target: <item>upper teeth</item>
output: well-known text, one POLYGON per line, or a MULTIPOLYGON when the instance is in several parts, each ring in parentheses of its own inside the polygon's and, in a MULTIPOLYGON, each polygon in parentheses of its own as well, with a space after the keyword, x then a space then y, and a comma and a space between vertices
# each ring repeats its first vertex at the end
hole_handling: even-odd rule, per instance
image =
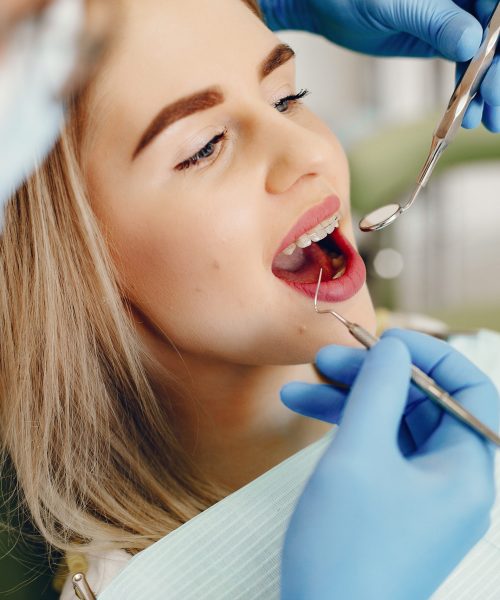
POLYGON ((283 254, 290 256, 295 251, 296 247, 305 248, 309 246, 314 242, 318 242, 325 238, 335 230, 339 225, 339 216, 335 215, 327 219, 309 231, 302 235, 293 243, 284 250, 283 249, 283 254))

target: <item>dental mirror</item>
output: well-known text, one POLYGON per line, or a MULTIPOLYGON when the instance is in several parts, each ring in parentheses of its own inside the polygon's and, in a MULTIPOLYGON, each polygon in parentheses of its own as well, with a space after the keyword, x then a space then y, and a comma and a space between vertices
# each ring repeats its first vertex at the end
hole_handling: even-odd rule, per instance
POLYGON ((496 51, 500 38, 500 0, 493 11, 484 31, 482 43, 477 53, 458 82, 452 95, 445 113, 433 134, 431 147, 426 161, 417 181, 417 187, 409 201, 402 206, 398 204, 390 204, 374 210, 363 218, 359 225, 360 229, 365 232, 377 231, 386 227, 392 223, 412 206, 422 188, 426 186, 432 173, 442 154, 459 131, 468 108, 470 104, 477 94, 484 78, 496 55, 496 51))
MULTIPOLYGON (((380 230, 386 227, 395 221, 398 217, 409 209, 415 201, 421 189, 427 183, 428 177, 421 181, 409 201, 403 205, 392 203, 381 207, 371 212, 362 219, 359 224, 360 229, 364 232, 371 232, 380 230)), ((443 151, 441 148, 440 153, 443 151)))
POLYGON ((359 226, 362 231, 367 232, 379 230, 392 223, 399 215, 402 207, 398 204, 390 204, 379 208, 369 213, 360 221, 359 226))

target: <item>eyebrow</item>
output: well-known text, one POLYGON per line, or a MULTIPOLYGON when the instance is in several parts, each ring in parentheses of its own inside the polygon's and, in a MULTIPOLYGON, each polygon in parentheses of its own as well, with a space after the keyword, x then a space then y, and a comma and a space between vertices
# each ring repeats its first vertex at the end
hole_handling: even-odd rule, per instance
MULTIPOLYGON (((162 132, 175 122, 198 112, 212 108, 224 102, 224 96, 219 87, 215 86, 180 99, 164 107, 151 122, 141 137, 132 155, 132 161, 162 132)), ((295 53, 289 45, 282 43, 275 47, 259 66, 259 80, 261 81, 279 67, 295 57, 295 53)))

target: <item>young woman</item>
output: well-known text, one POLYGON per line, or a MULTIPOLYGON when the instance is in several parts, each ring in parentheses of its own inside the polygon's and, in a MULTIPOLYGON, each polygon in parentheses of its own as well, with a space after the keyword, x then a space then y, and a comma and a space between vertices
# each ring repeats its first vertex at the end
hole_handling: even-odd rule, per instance
MULTIPOLYGON (((279 388, 292 379, 318 384, 319 378, 311 364, 318 349, 331 342, 352 346, 352 339, 342 326, 317 318, 312 303, 320 266, 325 271, 319 299, 336 304, 339 312, 373 330, 374 318, 361 259, 355 250, 349 204, 349 176, 345 154, 332 132, 300 102, 306 92, 295 85, 293 51, 282 43, 259 21, 254 1, 222 0, 216 3, 124 0, 123 21, 105 62, 71 108, 68 123, 54 151, 8 206, 1 245, 2 391, 2 439, 14 463, 27 508, 47 542, 62 550, 126 561, 223 498, 326 434, 331 424, 290 413, 279 401, 279 388)), ((72 598, 68 580, 62 598, 72 598)))

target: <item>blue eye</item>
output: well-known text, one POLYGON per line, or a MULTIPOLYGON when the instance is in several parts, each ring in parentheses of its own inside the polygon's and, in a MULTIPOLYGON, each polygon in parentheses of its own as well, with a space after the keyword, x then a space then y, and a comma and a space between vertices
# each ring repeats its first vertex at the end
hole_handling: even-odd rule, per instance
POLYGON ((310 93, 307 89, 302 89, 298 94, 286 96, 275 103, 274 106, 279 112, 287 112, 291 104, 293 104, 299 101, 310 93))
MULTIPOLYGON (((175 170, 180 171, 186 170, 190 168, 198 166, 202 162, 212 157, 216 150, 218 145, 227 137, 227 128, 225 130, 213 138, 201 149, 192 156, 178 164, 175 168, 175 170)), ((303 88, 298 94, 286 96, 274 103, 274 107, 280 112, 284 113, 288 111, 291 105, 299 101, 311 92, 303 88)))
POLYGON ((208 142, 204 147, 191 157, 185 160, 175 167, 175 170, 185 170, 212 156, 215 151, 217 146, 226 136, 228 130, 224 130, 223 132, 217 135, 208 142))

